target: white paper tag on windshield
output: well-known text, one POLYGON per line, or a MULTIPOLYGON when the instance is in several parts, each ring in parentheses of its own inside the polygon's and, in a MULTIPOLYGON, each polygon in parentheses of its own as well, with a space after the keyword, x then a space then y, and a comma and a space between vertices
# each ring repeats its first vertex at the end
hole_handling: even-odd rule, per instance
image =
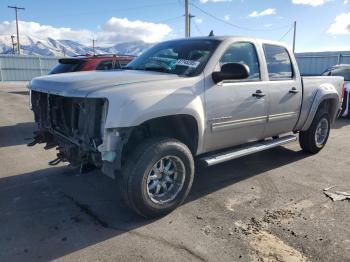
POLYGON ((179 59, 178 61, 177 59, 176 65, 182 66, 186 66, 189 67, 194 68, 198 67, 200 63, 199 61, 187 60, 183 59, 179 59))

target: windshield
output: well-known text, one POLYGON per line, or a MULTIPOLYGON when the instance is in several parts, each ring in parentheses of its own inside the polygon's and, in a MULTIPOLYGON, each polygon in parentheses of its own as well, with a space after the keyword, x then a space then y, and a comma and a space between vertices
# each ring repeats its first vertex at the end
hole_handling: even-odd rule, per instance
POLYGON ((171 41, 158 44, 151 48, 139 57, 132 61, 125 69, 138 70, 145 70, 162 72, 186 76, 194 76, 201 73, 213 52, 214 52, 220 41, 216 40, 204 40, 196 39, 194 40, 183 40, 171 41))

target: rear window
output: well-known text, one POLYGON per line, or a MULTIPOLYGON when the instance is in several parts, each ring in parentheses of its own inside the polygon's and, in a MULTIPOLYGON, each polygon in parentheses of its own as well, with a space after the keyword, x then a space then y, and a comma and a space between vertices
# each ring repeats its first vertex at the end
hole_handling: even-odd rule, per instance
POLYGON ((275 45, 264 44, 264 48, 265 56, 267 64, 269 76, 269 79, 273 81, 273 80, 277 81, 278 80, 285 80, 292 79, 293 77, 293 72, 291 60, 287 50, 284 47, 275 45))
POLYGON ((331 75, 334 76, 340 76, 344 77, 345 81, 350 81, 350 68, 340 68, 332 70, 331 75))
POLYGON ((51 74, 58 74, 62 73, 75 72, 80 70, 84 62, 83 60, 75 59, 60 59, 58 64, 48 73, 51 74))
POLYGON ((105 60, 107 61, 103 61, 97 65, 96 70, 112 70, 113 68, 113 61, 111 60, 105 60))
POLYGON ((120 69, 125 66, 131 61, 129 60, 114 60, 116 61, 109 60, 105 60, 107 61, 103 61, 97 65, 96 70, 107 70, 120 69))
POLYGON ((131 62, 131 60, 117 60, 116 62, 116 66, 114 66, 118 69, 119 69, 125 66, 131 62))

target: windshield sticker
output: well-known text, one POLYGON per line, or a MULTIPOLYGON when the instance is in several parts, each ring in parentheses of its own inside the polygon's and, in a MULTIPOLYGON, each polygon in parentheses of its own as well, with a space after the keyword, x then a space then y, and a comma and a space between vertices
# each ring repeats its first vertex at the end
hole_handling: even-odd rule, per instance
POLYGON ((179 59, 178 61, 177 59, 176 65, 183 66, 185 66, 193 68, 197 68, 199 66, 200 62, 198 61, 191 60, 179 59))

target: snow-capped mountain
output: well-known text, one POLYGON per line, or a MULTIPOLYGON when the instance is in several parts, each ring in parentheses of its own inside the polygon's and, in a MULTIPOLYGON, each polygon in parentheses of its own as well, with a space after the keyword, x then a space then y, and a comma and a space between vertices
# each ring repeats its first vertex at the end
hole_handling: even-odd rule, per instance
MULTIPOLYGON (((92 54, 92 47, 89 47, 72 40, 57 40, 50 38, 44 39, 40 39, 34 36, 30 36, 28 35, 24 36, 22 35, 20 40, 21 46, 21 54, 31 55, 48 56, 55 56, 59 57, 66 56, 71 56, 85 54, 92 54)), ((107 54, 105 53, 114 54, 119 54, 138 55, 146 49, 153 45, 151 44, 140 41, 132 41, 134 42, 118 43, 114 46, 108 47, 96 47, 94 51, 98 54, 107 54)), ((0 35, 0 53, 7 54, 12 54, 12 44, 10 35, 0 35)))

